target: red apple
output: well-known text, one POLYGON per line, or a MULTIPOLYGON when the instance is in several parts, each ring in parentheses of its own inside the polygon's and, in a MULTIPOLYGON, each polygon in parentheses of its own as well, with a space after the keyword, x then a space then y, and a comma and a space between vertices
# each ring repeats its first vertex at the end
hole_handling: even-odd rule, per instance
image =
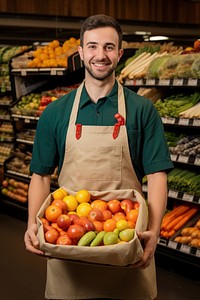
POLYGON ((61 245, 73 245, 73 241, 66 233, 64 234, 59 236, 56 242, 56 244, 61 245))
POLYGON ((64 230, 66 230, 71 224, 71 220, 69 216, 65 214, 61 214, 57 219, 57 223, 58 227, 64 230))
POLYGON ((103 221, 107 221, 105 220, 110 219, 112 218, 112 214, 110 210, 106 209, 107 210, 103 210, 102 213, 103 217, 103 221))
POLYGON ((86 232, 95 230, 94 224, 86 217, 82 216, 80 216, 76 221, 75 219, 75 224, 77 224, 83 227, 84 228, 86 232))
POLYGON ((129 199, 125 199, 121 201, 121 206, 122 210, 126 213, 133 209, 134 208, 134 204, 132 200, 129 199))
POLYGON ((80 218, 79 217, 76 213, 68 213, 68 215, 71 221, 71 224, 75 224, 76 220, 80 218))
POLYGON ((88 215, 88 218, 91 222, 96 221, 103 221, 103 215, 101 210, 97 208, 93 208, 92 211, 91 209, 88 215))

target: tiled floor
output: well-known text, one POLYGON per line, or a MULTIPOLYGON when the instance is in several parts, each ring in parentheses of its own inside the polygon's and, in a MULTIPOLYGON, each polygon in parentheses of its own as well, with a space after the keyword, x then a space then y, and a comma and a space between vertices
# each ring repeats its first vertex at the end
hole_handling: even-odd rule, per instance
MULTIPOLYGON (((45 272, 46 274, 46 260, 26 252, 23 241, 23 235, 26 228, 26 223, 9 215, 0 212, 0 235, 1 239, 0 252, 0 300, 44 300, 45 272)), ((157 278, 159 294, 156 300, 200 300, 200 274, 196 274, 197 281, 177 274, 157 266, 157 278)), ((187 270, 185 270, 185 274, 187 274, 187 270)))

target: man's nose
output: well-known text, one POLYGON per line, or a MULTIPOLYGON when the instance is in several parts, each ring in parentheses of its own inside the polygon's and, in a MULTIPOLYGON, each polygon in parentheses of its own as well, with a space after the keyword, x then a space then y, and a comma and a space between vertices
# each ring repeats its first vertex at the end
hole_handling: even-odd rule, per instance
POLYGON ((97 55, 99 59, 103 59, 105 56, 105 49, 102 47, 98 47, 97 51, 97 55))

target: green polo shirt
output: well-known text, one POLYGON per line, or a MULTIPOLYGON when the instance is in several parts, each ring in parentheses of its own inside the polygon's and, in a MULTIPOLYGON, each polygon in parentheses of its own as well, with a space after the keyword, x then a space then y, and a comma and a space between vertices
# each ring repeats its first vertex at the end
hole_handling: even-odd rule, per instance
MULTIPOLYGON (((130 89, 124 87, 124 93, 125 97, 127 118, 126 123, 130 152, 133 165, 139 180, 141 181, 144 175, 164 170, 170 170, 173 166, 170 157, 163 128, 162 122, 158 113, 154 107, 151 101, 138 95, 130 89)), ((30 166, 31 173, 44 174, 52 174, 57 166, 60 173, 64 157, 66 137, 70 115, 76 92, 74 89, 72 92, 49 104, 42 114, 38 122, 35 140, 33 148, 32 160, 30 166)), ((92 102, 85 88, 83 88, 76 123, 85 125, 112 126, 117 122, 114 116, 118 111, 118 86, 116 81, 113 88, 108 96, 98 99, 97 103, 92 102)))

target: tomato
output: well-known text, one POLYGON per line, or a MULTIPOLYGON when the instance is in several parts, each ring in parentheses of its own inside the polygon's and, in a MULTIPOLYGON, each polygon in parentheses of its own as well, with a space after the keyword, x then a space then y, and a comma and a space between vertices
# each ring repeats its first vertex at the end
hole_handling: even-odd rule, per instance
POLYGON ((61 245, 73 245, 73 241, 72 240, 68 235, 68 234, 65 233, 65 234, 59 236, 57 240, 56 244, 61 245))
POLYGON ((71 220, 69 216, 65 214, 61 214, 57 219, 57 223, 58 227, 64 230, 66 230, 71 224, 71 220))
POLYGON ((71 225, 76 223, 76 220, 80 218, 79 217, 75 212, 71 212, 73 213, 68 213, 68 215, 71 221, 71 225))
POLYGON ((94 208, 90 210, 88 215, 88 219, 91 221, 103 221, 103 215, 101 210, 97 208, 94 208))
POLYGON ((56 242, 58 238, 60 235, 56 229, 52 228, 48 230, 45 234, 45 238, 46 242, 53 244, 56 244, 56 242))
POLYGON ((194 41, 194 46, 193 46, 195 50, 200 50, 200 39, 198 39, 194 41))
POLYGON ((81 238, 85 233, 85 231, 83 227, 77 224, 72 224, 74 225, 70 225, 67 231, 67 233, 71 239, 73 239, 77 240, 81 238))
POLYGON ((121 204, 119 200, 114 199, 114 200, 107 201, 109 202, 107 204, 109 209, 112 213, 113 214, 114 214, 121 211, 122 210, 121 208, 121 204))
POLYGON ((62 214, 62 209, 56 205, 50 205, 46 208, 45 212, 45 216, 48 221, 52 222, 56 222, 57 218, 62 214))
POLYGON ((55 205, 56 205, 61 208, 63 213, 66 212, 67 208, 67 206, 65 202, 63 200, 59 199, 54 199, 56 200, 52 200, 54 201, 50 204, 55 205))

